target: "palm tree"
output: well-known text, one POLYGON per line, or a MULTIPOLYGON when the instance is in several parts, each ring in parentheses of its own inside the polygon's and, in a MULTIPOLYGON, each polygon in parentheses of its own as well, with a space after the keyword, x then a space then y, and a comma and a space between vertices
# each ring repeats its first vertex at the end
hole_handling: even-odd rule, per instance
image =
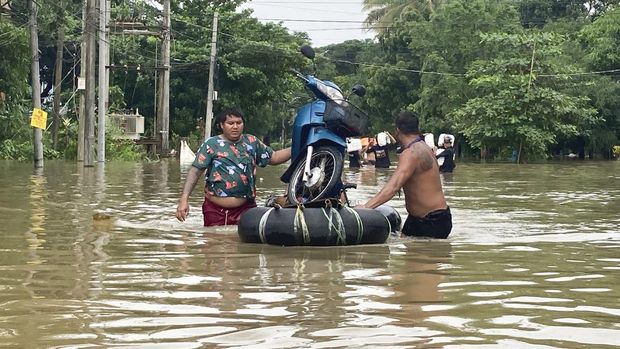
POLYGON ((427 16, 433 13, 439 5, 448 0, 364 0, 363 7, 364 11, 369 11, 365 23, 368 28, 373 29, 380 35, 384 33, 391 23, 400 18, 402 14, 408 11, 415 11, 423 16, 427 16))

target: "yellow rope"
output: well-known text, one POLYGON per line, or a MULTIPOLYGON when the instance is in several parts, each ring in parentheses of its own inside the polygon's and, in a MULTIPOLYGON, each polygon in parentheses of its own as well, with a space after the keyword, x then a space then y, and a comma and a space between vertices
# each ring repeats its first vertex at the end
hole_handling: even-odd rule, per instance
POLYGON ((275 207, 271 208, 262 215, 259 224, 259 236, 262 243, 266 243, 265 231, 265 227, 267 222, 268 217, 275 207))
POLYGON ((298 205, 296 210, 294 222, 294 231, 297 236, 301 235, 305 244, 310 244, 310 236, 303 212, 303 205, 298 205))
POLYGON ((392 232, 391 223, 388 217, 386 216, 384 216, 388 223, 388 229, 390 230, 388 230, 391 235, 392 232))
POLYGON ((329 212, 330 210, 329 216, 326 211, 327 207, 321 209, 328 222, 329 232, 328 236, 331 236, 332 227, 338 236, 337 241, 337 245, 346 245, 346 231, 342 220, 339 212, 335 209, 329 205, 329 212), (336 221, 337 226, 333 223, 334 217, 336 221))
POLYGON ((351 208, 343 205, 343 209, 345 209, 352 213, 356 220, 358 229, 357 230, 357 243, 360 244, 364 233, 363 230, 364 226, 360 216, 358 212, 351 208))

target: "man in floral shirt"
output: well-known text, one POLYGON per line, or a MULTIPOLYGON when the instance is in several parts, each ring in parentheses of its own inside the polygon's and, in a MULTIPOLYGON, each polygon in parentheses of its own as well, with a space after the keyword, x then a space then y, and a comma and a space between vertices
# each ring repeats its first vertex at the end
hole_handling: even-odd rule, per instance
POLYGON ((255 200, 256 192, 255 182, 256 166, 277 165, 289 160, 291 156, 290 148, 275 151, 261 142, 257 137, 243 133, 244 125, 244 115, 239 109, 227 109, 220 113, 216 119, 222 130, 222 134, 207 139, 201 146, 187 176, 183 190, 176 212, 177 220, 185 221, 189 211, 189 197, 198 180, 206 169, 205 199, 202 208, 205 226, 230 225, 237 225, 241 214, 251 208, 256 206, 255 200))

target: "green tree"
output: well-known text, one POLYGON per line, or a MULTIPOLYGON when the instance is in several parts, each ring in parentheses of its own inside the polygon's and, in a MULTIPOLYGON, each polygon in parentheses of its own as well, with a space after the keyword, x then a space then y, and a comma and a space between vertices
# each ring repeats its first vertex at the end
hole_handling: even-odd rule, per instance
POLYGON ((294 95, 303 90, 300 84, 288 70, 292 67, 300 68, 310 63, 300 54, 299 49, 307 40, 307 36, 289 34, 287 30, 279 24, 263 24, 252 18, 247 12, 240 14, 228 14, 223 21, 225 25, 222 29, 222 44, 218 60, 219 65, 218 84, 222 97, 217 106, 218 110, 231 105, 237 105, 247 113, 248 132, 253 132, 260 136, 279 131, 281 127, 281 119, 286 116, 290 107, 288 104, 294 95))
POLYGON ((21 26, 17 26, 8 21, 0 20, 0 87, 2 94, 2 105, 6 105, 6 103, 20 101, 22 98, 27 97, 30 62, 29 51, 29 35, 26 28, 21 26))
MULTIPOLYGON (((300 67, 304 65, 298 48, 309 39, 304 34, 291 34, 280 24, 263 24, 251 17, 251 11, 237 13, 233 10, 241 1, 221 1, 216 3, 204 0, 187 3, 183 6, 173 3, 172 32, 170 124, 173 134, 182 136, 199 135, 205 128, 198 122, 205 117, 213 14, 216 9, 219 14, 216 69, 214 79, 218 97, 213 109, 215 114, 227 106, 239 106, 246 112, 249 131, 261 137, 270 134, 278 134, 282 127, 282 118, 288 117, 289 111, 286 104, 294 90, 303 90, 288 72, 288 67, 300 67)), ((147 116, 147 129, 151 130, 154 115, 155 71, 143 70, 113 70, 113 84, 122 88, 122 107, 140 110, 141 114, 147 116)), ((155 38, 118 36, 113 39, 113 63, 119 66, 153 65, 158 53, 159 41, 155 38)), ((117 9, 118 15, 136 17, 149 19, 157 16, 148 14, 153 12, 152 8, 117 9)), ((213 131, 218 131, 214 122, 213 131)))
POLYGON ((564 38, 554 34, 529 32, 524 34, 493 33, 481 35, 483 45, 491 58, 475 62, 468 71, 469 82, 475 90, 476 96, 468 100, 462 108, 453 112, 453 116, 459 128, 472 145, 483 150, 489 148, 499 149, 506 146, 519 150, 519 159, 523 159, 524 153, 528 156, 545 155, 550 144, 554 144, 559 135, 576 135, 585 128, 597 121, 596 111, 588 105, 588 97, 572 96, 564 93, 573 83, 569 78, 561 73, 570 71, 571 67, 556 65, 554 59, 560 52, 559 48, 564 38))
POLYGON ((26 28, 14 24, 5 20, 0 20, 0 158, 13 158, 25 156, 26 149, 22 150, 22 143, 30 137, 27 112, 30 102, 28 97, 30 61, 29 35, 26 28))
MULTIPOLYGON (((303 89, 288 71, 289 67, 301 67, 305 64, 299 50, 302 43, 307 41, 307 36, 289 34, 286 29, 279 24, 263 24, 250 16, 251 12, 245 11, 241 13, 229 12, 220 12, 220 18, 216 75, 214 76, 218 99, 214 104, 214 114, 229 106, 237 106, 243 109, 247 116, 247 131, 262 137, 268 134, 279 134, 282 127, 282 118, 287 117, 289 111, 287 103, 295 92, 303 89)), ((205 117, 211 30, 211 23, 205 25, 195 23, 197 18, 189 13, 181 12, 175 16, 179 28, 186 34, 177 36, 177 50, 172 57, 179 64, 173 71, 171 81, 175 94, 173 98, 174 111, 170 110, 174 130, 183 136, 194 131, 198 120, 205 117)), ((212 20, 214 14, 210 13, 205 17, 212 20)), ((218 127, 214 122, 213 131, 218 127)))
POLYGON ((404 13, 412 11, 417 13, 421 17, 427 18, 443 3, 448 0, 363 0, 363 9, 369 12, 365 22, 368 27, 376 30, 380 35, 386 32, 393 22, 397 21, 404 13))
POLYGON ((587 144, 593 151, 600 152, 610 159, 612 147, 620 142, 620 91, 620 76, 618 72, 620 68, 620 23, 618 19, 620 15, 620 6, 603 14, 592 23, 586 26, 581 30, 579 43, 585 46, 585 62, 588 70, 602 73, 587 79, 583 84, 585 92, 590 96, 604 122, 593 129, 592 134, 587 140, 587 144))
POLYGON ((351 102, 368 114, 369 118, 367 133, 372 134, 382 131, 393 124, 392 105, 388 106, 381 97, 383 93, 390 94, 384 88, 389 88, 394 85, 389 85, 384 81, 378 80, 374 81, 375 76, 381 76, 380 67, 384 65, 368 66, 373 62, 380 63, 379 57, 383 57, 380 45, 369 40, 350 40, 342 43, 329 45, 321 49, 326 59, 317 60, 321 78, 334 81, 349 97, 351 102), (353 85, 365 85, 367 92, 366 96, 362 97, 355 96, 350 92, 353 85))
POLYGON ((618 0, 564 0, 560 1, 554 0, 521 0, 516 2, 521 16, 521 20, 524 27, 529 28, 535 27, 540 28, 551 22, 561 20, 569 20, 574 22, 583 19, 594 19, 620 3, 618 0))
POLYGON ((419 111, 427 131, 436 133, 447 132, 458 133, 458 130, 453 128, 453 123, 446 116, 465 102, 472 94, 464 76, 472 62, 481 58, 480 41, 480 34, 499 31, 508 32, 515 32, 520 30, 517 13, 512 5, 505 2, 482 0, 455 0, 444 5, 431 17, 430 21, 423 21, 409 27, 409 36, 416 38, 410 42, 409 48, 422 57, 420 98, 413 107, 419 111))
POLYGON ((620 7, 617 7, 600 17, 590 25, 584 27, 581 33, 581 38, 588 46, 587 62, 591 68, 597 68, 601 70, 611 70, 620 68, 620 7))

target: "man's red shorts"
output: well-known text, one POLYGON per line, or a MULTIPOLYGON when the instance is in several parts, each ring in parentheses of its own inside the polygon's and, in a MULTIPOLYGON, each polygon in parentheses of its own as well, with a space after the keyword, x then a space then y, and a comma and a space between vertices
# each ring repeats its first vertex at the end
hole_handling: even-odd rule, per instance
POLYGON ((250 200, 241 206, 234 208, 225 208, 215 204, 210 201, 205 199, 202 207, 204 223, 204 226, 238 225, 238 222, 241 214, 250 209, 257 206, 254 200, 250 200))

